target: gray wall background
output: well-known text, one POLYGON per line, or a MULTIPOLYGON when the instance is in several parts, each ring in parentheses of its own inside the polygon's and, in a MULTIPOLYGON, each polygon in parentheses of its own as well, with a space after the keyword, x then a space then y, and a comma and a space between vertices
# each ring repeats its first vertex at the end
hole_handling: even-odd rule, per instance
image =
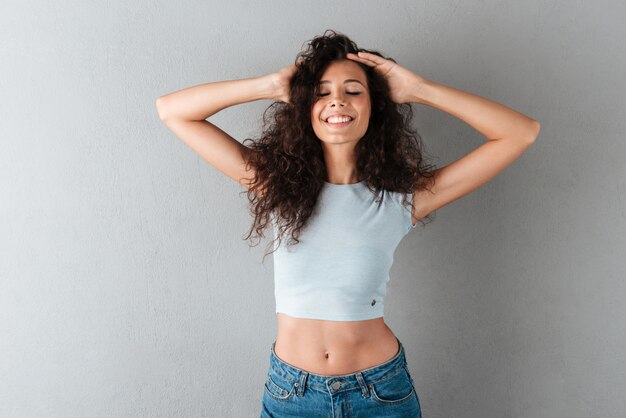
MULTIPOLYGON (((303 43, 330 27, 348 34, 362 47, 378 49, 426 78, 499 101, 542 122, 541 137, 521 158, 483 188, 437 211, 434 222, 411 232, 397 249, 386 306, 385 320, 403 342, 425 417, 623 417, 626 387, 625 183, 625 7, 617 1, 581 2, 424 1, 210 2, 21 2, 4 0, 0 6, 0 189, 0 417, 258 417, 271 344, 276 334, 271 257, 260 263, 266 241, 252 248, 242 239, 251 222, 242 188, 198 157, 161 124, 154 103, 158 96, 199 83, 263 75, 292 62, 303 43)), ((485 139, 462 121, 432 108, 416 105, 416 124, 438 165, 446 164, 479 146, 485 139)), ((240 140, 258 134, 266 100, 226 109, 211 120, 240 140)))

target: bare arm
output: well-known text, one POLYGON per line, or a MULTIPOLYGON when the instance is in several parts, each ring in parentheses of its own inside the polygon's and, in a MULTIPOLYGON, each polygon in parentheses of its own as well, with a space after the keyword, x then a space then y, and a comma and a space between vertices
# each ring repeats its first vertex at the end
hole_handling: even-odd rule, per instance
POLYGON ((540 122, 510 108, 489 99, 430 81, 416 87, 415 102, 429 105, 459 118, 477 130, 487 138, 486 142, 471 152, 447 165, 435 170, 435 183, 431 190, 421 191, 415 195, 415 213, 417 219, 472 192, 492 179, 524 153, 534 142, 540 131, 540 122))
POLYGON ((245 157, 251 150, 213 124, 205 120, 219 111, 231 106, 262 99, 281 100, 287 102, 289 98, 288 82, 295 69, 295 64, 284 68, 275 73, 253 78, 206 83, 194 86, 159 97, 155 102, 160 119, 171 131, 205 160, 229 177, 247 187, 255 174, 245 170, 245 157))
POLYGON ((223 109, 235 105, 262 99, 273 99, 274 90, 271 79, 267 76, 251 78, 206 83, 186 88, 157 98, 157 109, 161 120, 165 121, 175 119, 190 121, 197 121, 204 120, 223 109))
POLYGON ((488 141, 473 151, 451 163, 434 171, 434 186, 429 190, 422 190, 414 194, 413 223, 431 212, 464 196, 491 180, 533 144, 540 131, 540 122, 494 101, 428 80, 393 62, 369 53, 360 52, 358 55, 348 54, 348 58, 372 66, 385 76, 389 83, 391 99, 398 103, 414 102, 427 105, 446 112, 462 120, 485 136, 488 141))

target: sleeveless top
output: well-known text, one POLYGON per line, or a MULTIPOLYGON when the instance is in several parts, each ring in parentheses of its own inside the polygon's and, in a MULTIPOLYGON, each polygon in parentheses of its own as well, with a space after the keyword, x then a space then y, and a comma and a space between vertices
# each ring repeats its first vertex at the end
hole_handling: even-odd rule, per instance
MULTIPOLYGON (((402 205, 402 193, 382 191, 376 201, 376 194, 367 188, 365 181, 351 184, 334 184, 325 182, 313 212, 301 232, 298 243, 286 247, 290 235, 284 236, 280 245, 273 254, 276 311, 300 318, 345 321, 373 319, 384 316, 384 304, 394 252, 403 237, 417 225, 411 224, 410 208, 402 205)), ((277 227, 272 216, 274 235, 277 238, 277 227)), ((412 202, 412 192, 407 196, 412 202)))

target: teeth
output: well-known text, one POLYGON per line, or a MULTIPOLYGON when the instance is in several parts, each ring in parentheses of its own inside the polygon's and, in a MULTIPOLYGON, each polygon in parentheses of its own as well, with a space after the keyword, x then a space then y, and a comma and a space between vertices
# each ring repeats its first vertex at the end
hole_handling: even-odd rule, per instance
POLYGON ((332 116, 327 119, 327 122, 332 123, 341 123, 348 122, 353 119, 351 118, 346 116, 342 117, 338 116, 332 116))

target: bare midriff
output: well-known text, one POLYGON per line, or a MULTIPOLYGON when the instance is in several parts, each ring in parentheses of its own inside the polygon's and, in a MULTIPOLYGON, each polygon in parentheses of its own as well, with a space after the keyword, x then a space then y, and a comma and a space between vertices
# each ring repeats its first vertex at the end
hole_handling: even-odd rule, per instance
POLYGON ((277 313, 278 325, 278 333, 274 349, 277 357, 286 363, 314 374, 325 375, 339 375, 348 374, 382 364, 394 357, 397 353, 399 348, 396 336, 385 323, 383 317, 368 320, 354 321, 337 321, 297 318, 289 316, 283 313, 277 313))

